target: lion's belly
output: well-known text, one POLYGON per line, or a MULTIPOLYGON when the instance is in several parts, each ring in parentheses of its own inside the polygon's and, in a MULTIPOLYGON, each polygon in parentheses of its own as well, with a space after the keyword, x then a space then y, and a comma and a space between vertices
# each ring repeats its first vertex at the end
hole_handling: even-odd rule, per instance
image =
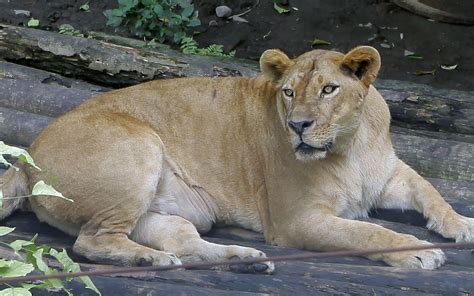
POLYGON ((200 233, 204 233, 210 230, 216 221, 217 213, 217 207, 212 198, 203 188, 189 183, 189 180, 185 180, 180 174, 176 173, 172 166, 166 160, 163 165, 162 174, 158 186, 155 198, 150 206, 149 211, 156 212, 165 215, 174 215, 182 217, 192 223, 200 233))

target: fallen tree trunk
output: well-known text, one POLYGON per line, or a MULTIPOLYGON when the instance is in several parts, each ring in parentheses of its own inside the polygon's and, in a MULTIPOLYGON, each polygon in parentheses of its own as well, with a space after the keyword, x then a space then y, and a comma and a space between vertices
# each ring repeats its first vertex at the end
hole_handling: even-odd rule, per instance
POLYGON ((474 134, 474 97, 471 97, 469 101, 456 98, 444 97, 423 94, 418 92, 410 92, 402 90, 396 90, 386 89, 379 87, 378 89, 385 99, 390 109, 393 124, 398 126, 410 128, 422 128, 430 130, 451 132, 455 133, 474 134))
POLYGON ((4 76, 0 80, 0 107, 12 108, 19 111, 54 117, 56 117, 72 109, 88 98, 110 90, 111 89, 68 78, 57 74, 28 67, 6 62, 0 62, 0 72, 4 76))
POLYGON ((29 147, 32 142, 38 135, 41 130, 54 120, 54 118, 46 116, 29 113, 7 108, 0 107, 0 140, 13 145, 29 147))
POLYGON ((76 77, 104 85, 119 87, 131 85, 155 79, 189 76, 213 76, 250 75, 256 72, 244 62, 239 63, 233 60, 218 59, 206 57, 188 57, 165 46, 161 46, 156 50, 119 45, 92 39, 63 35, 57 33, 16 26, 0 25, 0 56, 6 60, 35 67, 53 72, 76 77))
MULTIPOLYGON (((258 64, 252 61, 187 55, 161 44, 155 49, 145 48, 142 41, 96 33, 95 36, 105 41, 63 35, 57 33, 7 25, 0 25, 0 58, 19 64, 23 64, 68 76, 76 77, 111 87, 122 87, 154 79, 190 76, 234 76, 238 75, 251 76, 258 74, 258 64), (120 44, 105 42, 110 41, 120 44)), ((395 125, 411 128, 469 134, 474 134, 474 95, 469 92, 441 92, 428 87, 420 86, 407 91, 403 85, 395 85, 379 80, 376 85, 386 100, 391 110, 395 125)), ((5 105, 1 106, 17 108, 23 111, 38 112, 30 108, 27 101, 23 102, 17 101, 15 106, 5 105)), ((12 92, 10 101, 17 100, 12 92)), ((75 97, 72 92, 66 96, 75 97)), ((62 111, 69 110, 67 105, 62 111)))
POLYGON ((417 172, 424 176, 443 179, 474 181, 474 145, 468 143, 456 141, 440 139, 435 139, 417 136, 409 134, 409 130, 405 130, 405 133, 398 132, 392 134, 392 139, 393 145, 398 156, 408 164, 417 170, 417 172))

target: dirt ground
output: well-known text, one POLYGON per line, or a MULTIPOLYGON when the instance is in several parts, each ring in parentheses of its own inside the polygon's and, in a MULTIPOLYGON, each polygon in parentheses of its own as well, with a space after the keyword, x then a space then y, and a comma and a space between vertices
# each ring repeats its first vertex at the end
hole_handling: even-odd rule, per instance
MULTIPOLYGON (((474 26, 452 25, 429 20, 406 11, 386 1, 374 0, 334 0, 330 1, 316 0, 301 0, 277 1, 281 3, 288 2, 289 13, 279 14, 274 10, 272 0, 194 0, 203 24, 196 29, 200 32, 195 38, 202 47, 214 43, 223 44, 226 50, 236 50, 236 56, 253 59, 257 59, 264 50, 270 48, 280 48, 291 56, 295 56, 313 48, 347 50, 357 45, 364 44, 376 47, 382 55, 382 69, 379 78, 401 80, 427 84, 439 88, 466 90, 474 90, 474 26), (252 9, 242 17, 248 22, 238 22, 221 19, 215 16, 215 6, 225 4, 233 9, 233 15, 252 9), (332 44, 312 47, 312 41, 317 38, 328 41, 332 44), (423 59, 411 59, 404 56, 406 50, 417 54, 423 59), (434 71, 434 75, 415 75, 420 71, 434 71), (450 66, 457 65, 454 70, 443 70, 440 65, 450 66)), ((128 36, 124 28, 115 29, 107 26, 103 11, 117 6, 117 0, 90 0, 90 11, 86 12, 78 8, 88 0, 0 0, 0 22, 25 26, 29 18, 26 13, 17 10, 27 10, 33 18, 40 19, 40 29, 55 30, 62 24, 69 24, 82 31, 102 31, 128 36)))

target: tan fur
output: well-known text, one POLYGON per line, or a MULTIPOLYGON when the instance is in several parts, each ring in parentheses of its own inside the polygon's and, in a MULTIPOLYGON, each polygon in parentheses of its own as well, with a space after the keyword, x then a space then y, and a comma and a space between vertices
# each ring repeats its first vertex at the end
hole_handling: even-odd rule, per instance
MULTIPOLYGON (((75 201, 71 204, 59 199, 45 197, 29 198, 29 204, 40 219, 78 237, 73 250, 95 261, 129 265, 142 264, 161 264, 264 256, 262 252, 250 248, 211 244, 201 239, 198 232, 205 232, 213 225, 234 225, 263 232, 268 243, 314 250, 362 249, 428 244, 410 235, 396 233, 377 225, 348 219, 364 216, 375 206, 419 210, 429 221, 429 227, 447 237, 462 241, 474 241, 474 220, 456 214, 430 184, 397 158, 393 150, 389 133, 390 116, 386 103, 372 85, 380 66, 380 57, 374 48, 360 46, 345 55, 338 52, 315 50, 292 60, 279 50, 266 50, 261 59, 262 75, 252 78, 191 78, 151 82, 115 91, 93 98, 60 118, 46 128, 30 148, 30 152, 43 171, 27 169, 29 187, 41 178, 75 201), (290 123, 304 127, 301 136, 290 123), (331 93, 325 93, 329 85, 337 85, 331 93)), ((439 249, 371 256, 394 266, 432 269, 442 264, 446 258, 439 249)), ((271 272, 274 266, 268 262, 266 266, 252 266, 255 272, 271 272)))

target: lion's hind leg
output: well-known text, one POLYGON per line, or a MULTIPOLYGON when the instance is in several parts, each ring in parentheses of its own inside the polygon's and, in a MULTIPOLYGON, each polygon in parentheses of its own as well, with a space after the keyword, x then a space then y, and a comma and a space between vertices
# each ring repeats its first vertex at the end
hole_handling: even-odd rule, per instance
MULTIPOLYGON (((266 257, 264 253, 255 249, 251 248, 234 245, 223 245, 211 243, 206 241, 201 238, 196 228, 192 223, 181 217, 177 216, 163 215, 152 212, 149 212, 140 218, 136 227, 130 237, 137 243, 156 249, 175 254, 184 264, 196 262, 209 262, 227 260, 238 258, 242 259, 266 257)), ((230 265, 223 268, 238 272, 263 273, 270 273, 274 271, 274 266, 272 262, 266 262, 249 265, 230 265)))

